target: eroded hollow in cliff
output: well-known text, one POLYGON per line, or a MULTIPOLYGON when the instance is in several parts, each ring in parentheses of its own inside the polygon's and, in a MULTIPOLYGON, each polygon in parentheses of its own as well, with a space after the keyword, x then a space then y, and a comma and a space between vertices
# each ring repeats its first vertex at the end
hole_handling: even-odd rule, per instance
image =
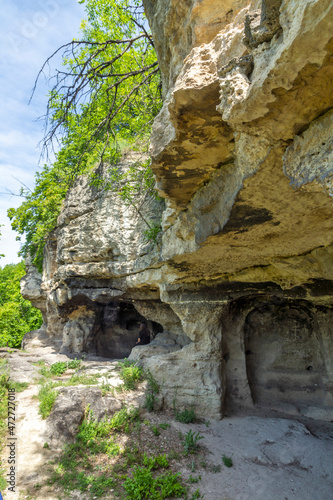
POLYGON ((157 322, 149 321, 138 312, 132 303, 120 302, 112 302, 102 308, 101 315, 101 324, 96 337, 96 354, 103 357, 117 359, 128 357, 136 343, 138 339, 138 335, 141 322, 146 322, 151 333, 151 338, 154 338, 157 333, 163 331, 163 327, 157 322))
POLYGON ((238 407, 259 408, 325 419, 331 405, 332 374, 330 357, 333 350, 332 327, 333 312, 330 307, 316 306, 304 300, 296 300, 274 297, 260 299, 243 298, 230 304, 229 319, 225 325, 228 329, 224 350, 224 357, 227 379, 229 411, 233 412, 238 407))
POLYGON ((282 403, 305 406, 310 405, 321 405, 325 398, 325 385, 324 380, 327 376, 324 358, 322 333, 319 329, 315 311, 300 303, 290 302, 278 305, 268 304, 256 308, 247 315, 244 327, 244 336, 247 374, 253 400, 255 404, 267 406, 282 403))

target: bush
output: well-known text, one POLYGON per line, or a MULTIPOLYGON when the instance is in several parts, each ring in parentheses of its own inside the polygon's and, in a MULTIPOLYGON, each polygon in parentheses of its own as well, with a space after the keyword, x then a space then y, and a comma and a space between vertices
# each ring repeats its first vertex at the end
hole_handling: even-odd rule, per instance
POLYGON ((121 368, 120 372, 120 376, 124 382, 124 389, 127 390, 134 390, 136 387, 138 382, 143 379, 143 371, 141 367, 133 365, 129 366, 122 365, 121 368))
POLYGON ((79 360, 75 359, 68 362, 62 362, 60 361, 55 363, 51 365, 50 370, 51 374, 56 376, 60 376, 61 375, 67 371, 67 369, 75 369, 79 368, 81 364, 81 360, 79 360))
POLYGON ((195 413, 193 409, 189 410, 186 407, 182 412, 178 411, 176 412, 175 419, 180 422, 185 423, 193 423, 195 422, 197 418, 195 413))
POLYGON ((153 476, 150 467, 135 467, 133 474, 133 478, 127 478, 123 485, 129 499, 136 500, 142 500, 146 499, 153 500, 162 500, 168 498, 179 497, 185 494, 186 490, 179 481, 180 473, 174 474, 171 471, 160 475, 155 478, 153 476))
POLYGON ((20 292, 20 280, 25 274, 25 266, 23 262, 19 262, 21 263, 8 265, 0 269, 0 347, 8 346, 11 347, 20 347, 24 335, 28 332, 39 328, 42 323, 42 316, 39 310, 33 307, 31 303, 23 298, 20 292))

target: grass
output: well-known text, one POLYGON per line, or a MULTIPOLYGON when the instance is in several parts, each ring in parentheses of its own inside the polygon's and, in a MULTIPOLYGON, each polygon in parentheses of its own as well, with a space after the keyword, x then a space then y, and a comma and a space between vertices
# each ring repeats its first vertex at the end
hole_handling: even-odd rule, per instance
POLYGON ((58 377, 62 375, 69 369, 76 369, 80 368, 81 364, 81 360, 75 359, 68 361, 61 361, 54 363, 49 367, 45 364, 44 360, 41 360, 35 363, 36 366, 41 366, 39 373, 46 378, 58 377))
POLYGON ((137 384, 144 379, 144 373, 142 368, 138 366, 126 359, 121 363, 119 363, 120 369, 120 377, 123 381, 123 385, 122 389, 127 391, 130 390, 134 390, 137 388, 137 384))
POLYGON ((79 368, 81 364, 81 360, 75 359, 70 361, 65 362, 61 362, 61 361, 54 363, 50 366, 50 371, 52 375, 59 376, 66 372, 69 369, 77 369, 79 368))
POLYGON ((47 418, 50 414, 53 408, 58 392, 54 390, 57 387, 65 387, 79 385, 95 385, 99 382, 97 380, 98 376, 94 375, 94 376, 81 375, 73 374, 68 381, 56 381, 45 383, 45 381, 41 383, 38 395, 39 405, 39 412, 43 419, 47 418))
MULTIPOLYGON (((190 430, 182 439, 183 454, 180 441, 174 441, 175 450, 168 441, 170 424, 163 422, 159 423, 159 419, 153 423, 147 420, 143 422, 139 408, 125 406, 110 418, 97 422, 88 407, 74 442, 66 445, 62 454, 57 461, 49 464, 51 468, 48 484, 58 487, 59 499, 69 498, 72 491, 90 500, 110 495, 110 490, 116 498, 134 500, 162 500, 175 497, 190 500, 201 498, 199 490, 192 492, 200 478, 190 476, 189 480, 183 480, 180 474, 174 468, 180 463, 182 468, 187 467, 188 455, 199 451, 198 441, 204 437, 190 430), (163 431, 165 439, 158 438, 163 431), (147 432, 147 427, 143 423, 147 424, 151 432, 147 432)), ((67 380, 51 380, 55 376, 59 376, 67 364, 55 363, 49 367, 39 363, 41 370, 45 370, 45 375, 40 386, 39 395, 40 412, 43 418, 47 417, 51 412, 58 393, 55 388, 81 384, 90 385, 98 384, 98 375, 91 376, 75 373, 67 380)), ((146 401, 145 405, 148 411, 154 411, 159 391, 159 385, 150 372, 146 372, 126 359, 117 369, 123 381, 122 391, 135 390, 141 381, 147 380, 146 401)), ((197 418, 194 411, 186 409, 182 412, 178 412, 181 421, 188 423, 197 418)), ((101 386, 102 394, 115 390, 110 382, 101 386)), ((44 442, 44 447, 49 448, 48 444, 44 442)))
POLYGON ((140 451, 139 446, 131 445, 122 447, 117 442, 117 437, 120 432, 132 433, 135 428, 136 422, 140 420, 139 410, 135 408, 123 408, 111 418, 98 422, 93 419, 92 413, 88 411, 85 419, 80 427, 74 443, 66 446, 62 455, 55 465, 53 472, 47 484, 56 484, 62 487, 67 498, 69 493, 74 490, 88 494, 90 498, 99 498, 112 489, 116 491, 118 497, 136 500, 161 500, 169 498, 187 496, 187 490, 181 481, 180 473, 174 473, 170 470, 170 461, 166 454, 153 454, 140 451), (118 458, 112 466, 107 460, 105 466, 96 465, 96 456, 100 454, 118 458))
POLYGON ((30 384, 26 382, 22 382, 8 381, 8 388, 11 389, 15 389, 15 392, 21 392, 25 390, 29 385, 30 384))
POLYGON ((227 456, 223 454, 222 456, 222 460, 224 465, 229 468, 233 466, 233 462, 231 457, 227 457, 227 456))
POLYGON ((195 477, 194 478, 191 474, 188 479, 189 482, 193 484, 196 483, 200 482, 198 481, 201 480, 201 476, 195 477))
POLYGON ((153 425, 152 426, 152 430, 155 436, 159 436, 160 434, 159 428, 157 426, 153 425))
POLYGON ((200 440, 204 438, 204 436, 199 435, 199 432, 193 433, 192 430, 189 430, 184 437, 183 441, 182 442, 184 448, 184 452, 185 456, 192 454, 197 452, 199 447, 197 443, 200 440))
POLYGON ((176 411, 175 414, 175 419, 180 422, 185 423, 192 423, 196 422, 197 418, 194 409, 188 409, 186 408, 182 411, 176 411))
MULTIPOLYGON (((135 390, 140 381, 147 380, 147 386, 144 406, 149 412, 153 412, 155 410, 158 399, 157 394, 161 391, 158 383, 149 370, 145 371, 139 366, 125 358, 124 362, 118 363, 120 371, 119 375, 123 382, 123 384, 115 388, 116 391, 120 392, 124 391, 135 390)), ((110 391, 107 383, 104 389, 104 394, 110 391)))
POLYGON ((58 394, 51 386, 50 384, 45 384, 47 385, 42 385, 39 390, 38 396, 39 402, 39 412, 42 418, 44 419, 48 417, 53 409, 54 403, 58 394))
POLYGON ((149 412, 153 412, 155 409, 158 399, 157 394, 159 393, 160 389, 159 385, 158 383, 149 370, 145 373, 145 377, 147 381, 147 390, 146 390, 144 406, 146 407, 149 412))
POLYGON ((131 500, 142 500, 146 499, 155 500, 162 500, 169 498, 183 496, 187 492, 184 486, 180 482, 180 473, 166 472, 155 477, 153 476, 151 468, 147 467, 136 467, 133 472, 133 477, 127 477, 123 485, 124 488, 127 494, 127 498, 131 500))

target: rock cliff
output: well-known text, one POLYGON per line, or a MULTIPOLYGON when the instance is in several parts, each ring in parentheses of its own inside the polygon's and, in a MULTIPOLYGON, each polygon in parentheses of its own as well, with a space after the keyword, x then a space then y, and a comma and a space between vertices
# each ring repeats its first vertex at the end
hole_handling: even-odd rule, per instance
MULTIPOLYGON (((144 0, 162 73, 164 105, 154 124, 151 145, 152 165, 160 194, 165 200, 165 206, 156 202, 144 206, 146 217, 162 217, 163 230, 156 245, 144 239, 144 223, 133 207, 125 205, 114 193, 93 187, 81 176, 69 192, 56 229, 46 244, 43 278, 39 281, 35 274, 23 284, 24 295, 45 311, 44 331, 53 338, 61 338, 63 353, 83 353, 111 358, 129 356, 142 362, 162 384, 165 405, 194 405, 200 413, 216 418, 240 411, 276 412, 332 421, 333 417, 333 205, 333 59, 333 5, 331 0, 265 0, 261 1, 231 0, 144 0), (149 346, 135 347, 139 321, 146 320, 154 339, 149 346)), ((119 168, 124 168, 134 159, 129 155, 119 168)))

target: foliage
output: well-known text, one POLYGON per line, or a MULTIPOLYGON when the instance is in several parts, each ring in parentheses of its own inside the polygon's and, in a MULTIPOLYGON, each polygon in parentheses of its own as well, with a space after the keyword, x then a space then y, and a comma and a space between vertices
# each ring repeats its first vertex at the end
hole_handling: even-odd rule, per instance
POLYGON ((143 379, 143 370, 140 366, 135 366, 135 364, 129 364, 128 360, 126 360, 126 363, 120 363, 120 376, 124 383, 123 389, 128 390, 134 390, 136 387, 138 382, 143 379))
POLYGON ((201 480, 201 476, 200 475, 197 477, 193 477, 191 474, 188 479, 189 482, 193 484, 196 483, 200 482, 198 481, 201 480))
POLYGON ((9 389, 14 389, 16 393, 19 392, 23 392, 29 385, 29 383, 25 382, 18 382, 10 380, 9 379, 7 384, 9 389))
POLYGON ((170 427, 170 424, 165 423, 161 423, 160 425, 159 423, 159 427, 165 430, 170 427))
POLYGON ((152 430, 154 434, 154 435, 159 436, 160 434, 159 428, 157 427, 158 426, 152 425, 152 430))
MULTIPOLYGON (((14 230, 27 236, 20 252, 23 256, 31 255, 35 264, 41 269, 43 250, 46 237, 56 225, 63 199, 77 176, 88 172, 92 172, 92 183, 98 186, 100 180, 97 167, 101 163, 116 164, 122 154, 122 147, 146 150, 152 122, 161 105, 159 69, 151 36, 147 31, 145 19, 139 0, 86 0, 85 5, 88 20, 81 23, 81 40, 74 40, 59 49, 46 61, 39 74, 37 80, 50 60, 59 50, 63 50, 63 68, 56 73, 50 93, 46 116, 46 134, 43 145, 47 148, 56 140, 61 148, 55 153, 55 160, 52 166, 47 164, 36 175, 36 183, 33 191, 23 186, 20 193, 25 199, 19 208, 7 211, 14 230)), ((109 186, 101 187, 111 188, 122 196, 125 201, 140 210, 133 199, 142 192, 144 202, 147 193, 152 195, 154 182, 149 163, 145 159, 126 173, 120 173, 117 168, 110 172, 109 186)), ((146 221, 151 233, 149 237, 156 239, 157 227, 146 221)))
POLYGON ((165 455, 149 456, 145 453, 144 452, 143 461, 143 465, 151 469, 167 468, 169 466, 169 462, 165 454, 163 454, 165 455))
POLYGON ((52 375, 59 376, 66 372, 68 368, 69 369, 75 369, 79 368, 81 364, 81 360, 79 360, 75 359, 68 362, 61 362, 61 361, 54 363, 50 366, 50 371, 52 375))
POLYGON ((154 411, 156 403, 157 403, 157 393, 158 395, 160 389, 158 383, 149 370, 146 373, 147 385, 147 389, 145 395, 145 400, 144 405, 148 410, 150 412, 154 411))
POLYGON ((42 323, 42 317, 40 311, 33 307, 31 303, 23 298, 20 292, 20 280, 25 274, 25 266, 23 262, 7 265, 3 268, 0 268, 0 348, 7 345, 10 347, 20 347, 22 339, 25 333, 39 328, 42 323))
POLYGON ((127 478, 123 485, 129 499, 138 500, 142 500, 146 499, 153 500, 162 500, 168 498, 183 496, 186 492, 186 489, 181 484, 179 480, 181 474, 177 473, 167 472, 154 478, 150 467, 136 467, 133 473, 133 478, 127 478))
POLYGON ((225 466, 229 468, 233 466, 233 463, 232 458, 228 457, 227 456, 223 454, 222 456, 222 460, 225 466))
POLYGON ((111 428, 117 431, 122 431, 126 433, 130 432, 130 424, 138 420, 139 420, 140 414, 138 409, 133 407, 128 409, 126 407, 115 413, 111 419, 111 428))
POLYGON ((186 408, 182 411, 177 411, 175 415, 175 419, 180 422, 185 423, 194 423, 197 419, 195 412, 193 408, 189 410, 186 408))
POLYGON ((45 383, 45 378, 52 376, 50 369, 44 367, 39 371, 44 377, 41 383, 38 395, 39 405, 39 412, 43 419, 47 418, 51 412, 53 408, 56 398, 58 394, 54 389, 57 387, 65 387, 79 385, 95 385, 99 382, 97 380, 98 376, 77 375, 75 374, 72 375, 69 380, 65 381, 56 381, 45 383))
POLYGON ((156 243, 157 241, 158 234, 160 233, 162 229, 161 222, 152 222, 148 229, 145 230, 144 233, 145 236, 148 241, 152 241, 156 243))
POLYGON ((50 371, 52 375, 58 376, 63 374, 67 369, 67 364, 68 363, 59 361, 55 363, 50 366, 50 371))
POLYGON ((182 443, 184 447, 184 453, 186 456, 191 453, 196 453, 198 450, 198 445, 197 443, 199 440, 204 438, 204 436, 200 436, 198 431, 193 433, 190 429, 186 434, 182 443))
POLYGON ((50 384, 45 384, 47 385, 42 385, 39 390, 38 396, 39 402, 39 412, 41 416, 43 419, 47 418, 50 414, 52 410, 58 393, 54 390, 50 384))

